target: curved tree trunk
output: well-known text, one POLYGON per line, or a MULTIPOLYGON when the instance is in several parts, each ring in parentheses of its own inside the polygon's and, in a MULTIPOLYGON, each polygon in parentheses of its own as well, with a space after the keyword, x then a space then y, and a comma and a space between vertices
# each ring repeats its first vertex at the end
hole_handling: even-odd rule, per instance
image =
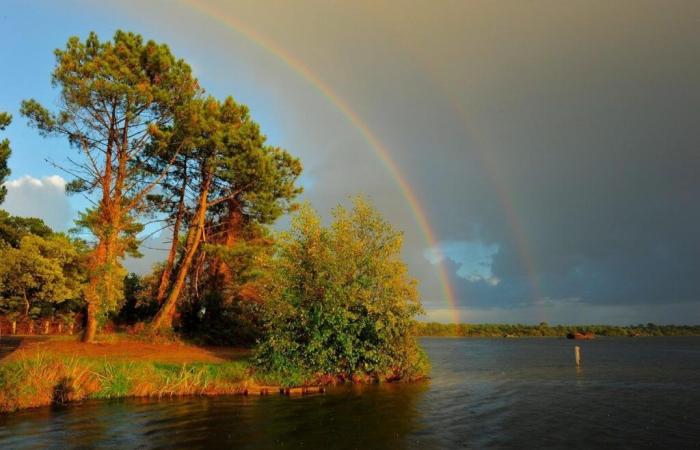
POLYGON ((177 213, 173 227, 172 241, 165 267, 162 272, 156 299, 158 304, 161 305, 165 299, 171 280, 174 264, 177 253, 179 237, 179 233, 184 215, 185 211, 185 196, 188 179, 186 169, 187 161, 185 161, 185 170, 181 187, 177 213))
POLYGON ((191 225, 188 230, 186 245, 186 252, 178 268, 176 276, 169 294, 152 322, 151 327, 156 330, 162 330, 171 328, 178 301, 186 278, 188 274, 194 257, 197 252, 203 236, 208 202, 209 189, 211 181, 211 175, 206 173, 201 192, 197 209, 191 225))

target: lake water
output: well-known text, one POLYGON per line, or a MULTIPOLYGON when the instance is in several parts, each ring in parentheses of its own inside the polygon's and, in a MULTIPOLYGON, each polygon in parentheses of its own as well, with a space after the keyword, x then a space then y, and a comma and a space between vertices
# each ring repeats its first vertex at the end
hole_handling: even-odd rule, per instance
POLYGON ((562 339, 448 339, 428 338, 421 340, 433 363, 432 379, 426 383, 337 388, 323 395, 294 398, 262 397, 193 398, 155 401, 135 400, 91 402, 65 407, 25 411, 0 418, 0 449, 9 448, 337 448, 342 449, 461 448, 700 448, 700 338, 603 338, 593 341, 569 341, 562 339), (583 368, 575 369, 573 345, 582 346, 583 368))

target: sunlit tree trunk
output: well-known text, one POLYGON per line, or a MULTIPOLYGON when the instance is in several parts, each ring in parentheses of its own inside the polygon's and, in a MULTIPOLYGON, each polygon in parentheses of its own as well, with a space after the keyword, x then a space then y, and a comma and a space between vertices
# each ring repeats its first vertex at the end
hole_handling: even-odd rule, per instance
MULTIPOLYGON (((162 304, 165 299, 171 278, 179 243, 179 234, 185 211, 185 198, 187 183, 187 175, 185 171, 179 199, 178 208, 175 221, 173 227, 172 241, 167 260, 160 279, 157 297, 157 304, 162 304)), ((185 170, 187 162, 185 160, 185 170)))
POLYGON ((171 290, 159 311, 153 320, 152 324, 152 328, 158 330, 170 329, 172 324, 177 305, 184 283, 189 271, 194 257, 197 252, 203 236, 207 210, 209 190, 211 182, 211 174, 205 174, 196 211, 191 225, 188 230, 185 252, 177 271, 171 290))

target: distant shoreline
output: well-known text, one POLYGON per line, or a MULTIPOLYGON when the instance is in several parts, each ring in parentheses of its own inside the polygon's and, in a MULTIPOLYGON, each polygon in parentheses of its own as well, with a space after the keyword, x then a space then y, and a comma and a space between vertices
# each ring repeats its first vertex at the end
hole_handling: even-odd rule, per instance
POLYGON ((419 337, 453 337, 498 338, 549 337, 565 337, 570 333, 580 332, 585 333, 591 333, 601 337, 651 337, 674 336, 700 336, 700 325, 657 325, 652 323, 626 326, 600 325, 561 325, 551 326, 544 322, 537 325, 511 324, 448 324, 433 322, 417 322, 414 334, 419 337))

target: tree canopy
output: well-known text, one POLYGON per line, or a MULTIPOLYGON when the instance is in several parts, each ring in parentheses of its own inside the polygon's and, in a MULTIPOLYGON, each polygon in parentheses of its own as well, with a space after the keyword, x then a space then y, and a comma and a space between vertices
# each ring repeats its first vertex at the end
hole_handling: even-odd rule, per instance
POLYGON ((81 298, 83 278, 81 267, 81 255, 77 246, 68 237, 58 234, 54 234, 44 237, 33 234, 26 234, 21 239, 17 247, 6 246, 0 250, 0 257, 3 262, 0 272, 0 286, 3 309, 7 311, 21 311, 25 317, 40 315, 44 312, 51 312, 52 308, 64 302, 81 298))

